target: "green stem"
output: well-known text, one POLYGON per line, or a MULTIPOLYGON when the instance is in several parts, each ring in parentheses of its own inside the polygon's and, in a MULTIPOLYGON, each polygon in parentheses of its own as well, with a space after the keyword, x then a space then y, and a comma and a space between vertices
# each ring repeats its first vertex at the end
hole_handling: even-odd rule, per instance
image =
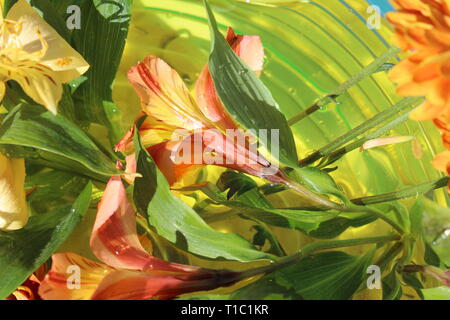
POLYGON ((377 261, 375 264, 380 267, 380 269, 384 271, 389 262, 393 260, 401 251, 403 247, 404 246, 402 242, 397 242, 385 252, 382 255, 377 261))
POLYGON ((337 240, 316 242, 308 245, 303 248, 298 252, 289 256, 285 257, 270 265, 248 270, 241 273, 241 279, 243 279, 261 274, 266 274, 297 263, 312 253, 317 251, 340 248, 347 247, 370 244, 376 243, 377 244, 392 241, 400 240, 399 235, 389 235, 385 236, 353 239, 343 240, 337 240))
POLYGON ((362 80, 376 72, 388 61, 397 55, 400 51, 400 49, 396 47, 392 47, 384 53, 375 60, 370 64, 361 70, 346 81, 338 86, 337 88, 318 100, 310 107, 302 111, 288 120, 288 124, 291 126, 297 123, 301 120, 320 109, 320 108, 326 104, 327 100, 333 100, 344 93, 362 80))
MULTIPOLYGON (((371 196, 356 198, 350 200, 353 204, 361 206, 393 201, 399 200, 420 195, 440 188, 447 186, 450 181, 450 177, 444 177, 433 181, 418 185, 410 187, 397 191, 371 196)), ((323 207, 289 207, 283 209, 306 210, 316 211, 319 210, 326 210, 326 208, 322 206, 323 207)))
POLYGON ((307 199, 315 203, 319 206, 322 206, 328 209, 331 209, 341 211, 343 210, 343 207, 339 204, 329 200, 327 198, 323 197, 322 196, 311 191, 305 187, 295 182, 290 179, 286 179, 285 184, 290 188, 294 190, 306 199, 307 199))
POLYGON ((402 227, 398 225, 395 221, 391 219, 380 211, 376 209, 369 207, 361 207, 363 206, 357 207, 356 206, 352 208, 347 208, 346 212, 365 212, 371 214, 384 221, 391 226, 400 234, 404 234, 404 231, 402 227))
POLYGON ((394 201, 402 199, 416 196, 422 194, 447 186, 450 181, 450 177, 444 177, 437 180, 407 188, 397 191, 378 195, 358 198, 352 199, 351 202, 357 205, 368 205, 380 203, 385 202, 394 201))
POLYGON ((409 98, 405 98, 393 106, 386 109, 338 138, 300 161, 300 165, 305 166, 310 165, 321 158, 330 154, 334 151, 343 146, 352 140, 355 139, 364 134, 369 130, 387 121, 392 120, 393 117, 398 118, 399 113, 401 113, 406 110, 409 110, 420 102, 424 98, 410 97, 409 98))

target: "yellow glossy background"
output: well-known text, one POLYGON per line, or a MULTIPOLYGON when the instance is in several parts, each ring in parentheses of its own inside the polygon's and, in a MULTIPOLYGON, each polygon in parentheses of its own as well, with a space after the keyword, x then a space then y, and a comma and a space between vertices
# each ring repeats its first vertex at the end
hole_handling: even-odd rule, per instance
MULTIPOLYGON (((287 118, 312 105, 314 101, 339 85, 387 50, 390 45, 391 31, 385 21, 379 30, 370 30, 366 24, 368 4, 363 0, 326 0, 304 1, 261 0, 257 1, 211 0, 216 17, 223 32, 231 25, 238 33, 260 35, 266 51, 265 70, 261 78, 271 91, 287 118)), ((125 52, 114 90, 114 98, 125 115, 127 125, 131 125, 139 106, 139 101, 126 80, 126 73, 129 68, 147 55, 157 55, 177 70, 189 86, 193 87, 199 72, 207 60, 210 46, 209 31, 205 12, 201 0, 134 0, 132 22, 125 52)), ((410 121, 394 130, 391 135, 409 135, 418 137, 423 150, 423 158, 415 159, 410 142, 361 152, 356 149, 338 162, 339 169, 332 174, 350 197, 356 197, 394 191, 402 187, 426 182, 440 177, 440 173, 433 169, 430 162, 442 148, 439 134, 432 124, 410 121)), ((293 127, 300 158, 331 141, 381 111, 391 106, 400 99, 395 93, 395 86, 388 79, 386 73, 380 72, 366 79, 338 99, 338 104, 333 103, 293 127)), ((387 230, 383 222, 378 222, 365 227, 348 230, 340 238, 384 234, 387 230)), ((283 235, 282 243, 291 252, 311 241, 297 232, 288 232, 284 230, 277 233, 283 235)), ((216 227, 244 234, 248 232, 249 224, 232 220, 216 227)), ((446 191, 442 189, 435 193, 438 202, 446 206, 446 191)), ((295 205, 295 197, 287 195, 277 200, 286 205, 295 205)), ((366 251, 368 247, 358 247, 347 251, 351 253, 360 253, 366 251)), ((371 292, 368 297, 365 292, 360 298, 380 298, 380 293, 371 292)), ((409 206, 413 199, 404 203, 409 206)))
MULTIPOLYGON (((272 92, 288 118, 311 105, 315 100, 333 89, 385 51, 390 44, 391 33, 385 22, 380 30, 369 30, 366 25, 367 5, 363 0, 344 0, 291 1, 259 0, 257 4, 228 0, 210 1, 223 31, 230 25, 240 33, 261 35, 266 51, 266 63, 262 79, 272 92)), ((138 99, 126 80, 126 73, 129 67, 150 54, 159 56, 175 68, 190 86, 194 84, 200 70, 207 60, 209 49, 209 31, 202 1, 198 0, 135 0, 132 22, 125 53, 115 85, 114 98, 124 112, 128 124, 132 121, 139 106, 138 99)), ((409 122, 395 130, 392 135, 414 135, 420 138, 424 156, 420 161, 413 156, 411 144, 407 143, 363 152, 354 151, 339 163, 339 170, 334 174, 350 195, 357 196, 393 191, 403 184, 410 185, 435 179, 440 175, 430 166, 430 161, 442 147, 437 131, 428 123, 409 122), (382 177, 372 175, 374 168, 383 173, 382 177)), ((394 85, 388 80, 385 73, 379 73, 363 81, 338 100, 339 104, 329 104, 326 109, 317 113, 294 126, 300 157, 323 145, 399 100, 395 93, 394 85)))

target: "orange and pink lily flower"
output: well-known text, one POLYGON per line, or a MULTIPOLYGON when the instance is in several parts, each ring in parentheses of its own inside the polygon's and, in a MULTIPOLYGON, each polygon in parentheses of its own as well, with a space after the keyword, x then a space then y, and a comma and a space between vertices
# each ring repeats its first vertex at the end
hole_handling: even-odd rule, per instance
MULTIPOLYGON (((195 87, 196 100, 194 99, 178 73, 162 60, 153 56, 149 56, 129 70, 128 77, 130 82, 140 97, 142 108, 140 116, 144 115, 148 116, 140 128, 140 133, 142 141, 171 186, 181 180, 185 173, 191 170, 208 164, 212 164, 236 170, 266 179, 275 183, 283 183, 284 175, 275 164, 269 161, 256 150, 253 139, 245 135, 237 123, 230 117, 218 96, 207 65, 203 68, 195 87), (181 162, 174 158, 174 154, 182 154, 182 158, 189 160, 181 162), (235 132, 236 139, 232 139, 224 132, 235 132), (180 132, 184 133, 181 139, 174 139, 175 135, 180 132), (200 148, 193 146, 195 141, 200 141, 200 148), (189 149, 189 154, 182 153, 189 149), (242 158, 246 161, 236 161, 242 158)), ((258 76, 263 69, 264 55, 264 49, 258 36, 248 35, 237 35, 230 27, 227 34, 227 40, 233 50, 258 76)), ((133 151, 133 130, 132 128, 116 146, 116 151, 129 152, 133 151)), ((128 167, 133 167, 133 157, 129 157, 128 167)))
POLYGON ((170 299, 186 293, 214 289, 220 286, 230 285, 239 280, 239 273, 226 270, 214 270, 168 262, 150 255, 143 247, 137 235, 136 222, 136 215, 126 196, 126 191, 120 177, 114 177, 110 179, 99 207, 90 242, 91 248, 96 257, 104 263, 95 262, 73 253, 55 253, 52 258, 53 264, 51 269, 42 282, 39 289, 39 294, 43 299, 58 300, 129 300, 170 299), (79 282, 72 282, 72 274, 67 272, 71 266, 79 269, 79 282))

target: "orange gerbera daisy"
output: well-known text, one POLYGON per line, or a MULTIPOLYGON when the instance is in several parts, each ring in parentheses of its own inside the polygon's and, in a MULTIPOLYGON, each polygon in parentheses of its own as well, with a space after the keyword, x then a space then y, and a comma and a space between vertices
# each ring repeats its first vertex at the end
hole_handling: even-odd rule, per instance
POLYGON ((393 4, 398 11, 388 13, 387 18, 395 27, 397 44, 403 49, 414 51, 411 55, 394 67, 390 73, 390 78, 398 84, 398 94, 402 96, 426 96, 427 100, 423 105, 413 112, 412 118, 418 120, 430 120, 444 116, 446 120, 450 122, 450 0, 392 0, 393 4))
MULTIPOLYGON (((450 0, 391 0, 397 11, 388 13, 387 18, 393 25, 395 29, 395 38, 398 45, 404 50, 411 50, 412 54, 395 66, 389 74, 391 79, 398 84, 397 93, 401 96, 426 96, 426 101, 411 113, 411 119, 422 121, 427 120, 432 120, 441 132, 445 147, 450 150, 450 0)), ((444 152, 435 159, 434 164, 437 169, 447 172, 447 168, 450 168, 450 152, 444 152)))

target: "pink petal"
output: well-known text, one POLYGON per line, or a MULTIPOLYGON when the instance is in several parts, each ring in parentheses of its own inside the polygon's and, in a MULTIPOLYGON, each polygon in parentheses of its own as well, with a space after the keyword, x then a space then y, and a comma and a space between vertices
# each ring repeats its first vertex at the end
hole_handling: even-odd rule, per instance
POLYGON ((91 237, 91 247, 95 255, 103 262, 112 267, 119 269, 147 270, 154 269, 164 271, 181 271, 188 272, 197 269, 194 267, 179 265, 167 262, 149 255, 142 246, 137 236, 136 225, 136 217, 132 207, 129 203, 126 197, 126 192, 121 180, 119 177, 112 177, 108 183, 99 206, 96 220, 91 237))
MULTIPOLYGON (((236 128, 236 125, 227 113, 216 92, 213 81, 208 70, 207 64, 202 71, 196 83, 196 94, 197 102, 204 115, 211 121, 215 123, 223 129, 227 129, 236 128)), ((258 75, 262 72, 264 60, 264 49, 259 37, 260 36, 246 35, 236 35, 232 28, 228 28, 227 40, 234 52, 258 75)))
POLYGON ((183 275, 181 274, 167 274, 151 272, 119 271, 114 272, 105 277, 92 297, 93 300, 146 300, 151 299, 156 300, 171 299, 183 294, 199 291, 211 290, 223 286, 229 285, 235 282, 238 277, 238 273, 224 270, 212 270, 204 269, 198 272, 183 275))

